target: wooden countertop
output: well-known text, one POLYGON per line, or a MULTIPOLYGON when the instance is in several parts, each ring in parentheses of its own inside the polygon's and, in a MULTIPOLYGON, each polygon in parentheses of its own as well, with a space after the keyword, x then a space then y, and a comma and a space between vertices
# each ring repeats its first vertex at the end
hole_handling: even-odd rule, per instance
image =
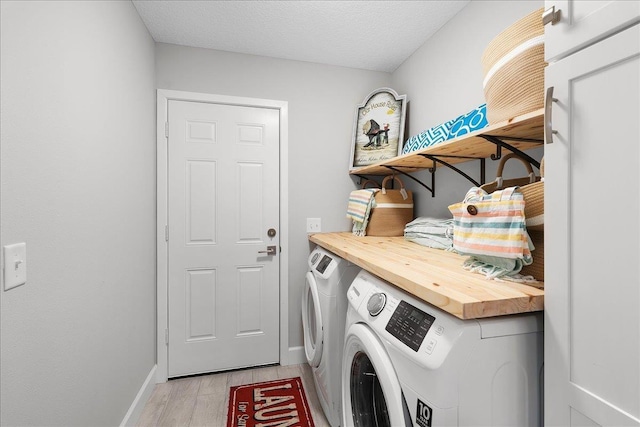
POLYGON ((422 246, 407 240, 403 237, 356 237, 351 232, 321 233, 309 235, 309 240, 427 302, 462 319, 480 318, 544 310, 544 290, 518 283, 487 280, 482 275, 464 270, 462 264, 466 258, 454 253, 422 246))

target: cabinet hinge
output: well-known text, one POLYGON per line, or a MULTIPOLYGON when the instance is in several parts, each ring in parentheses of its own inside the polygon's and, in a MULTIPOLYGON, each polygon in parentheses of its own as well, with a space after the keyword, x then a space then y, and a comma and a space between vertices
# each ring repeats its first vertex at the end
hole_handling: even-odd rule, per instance
POLYGON ((165 329, 165 344, 167 344, 168 346, 169 340, 169 333, 168 329, 165 329))
POLYGON ((169 232, 168 225, 166 225, 165 228, 165 241, 167 241, 168 243, 169 237, 169 232))
POLYGON ((168 122, 165 122, 165 137, 168 138, 169 134, 169 127, 168 122))

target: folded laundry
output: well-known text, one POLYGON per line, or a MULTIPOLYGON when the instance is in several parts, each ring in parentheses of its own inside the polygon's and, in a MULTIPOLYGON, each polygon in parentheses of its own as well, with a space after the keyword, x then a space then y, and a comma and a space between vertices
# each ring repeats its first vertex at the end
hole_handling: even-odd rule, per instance
POLYGON ((453 219, 442 219, 426 217, 419 217, 406 225, 404 232, 405 239, 424 246, 440 249, 451 250, 453 243, 453 219))

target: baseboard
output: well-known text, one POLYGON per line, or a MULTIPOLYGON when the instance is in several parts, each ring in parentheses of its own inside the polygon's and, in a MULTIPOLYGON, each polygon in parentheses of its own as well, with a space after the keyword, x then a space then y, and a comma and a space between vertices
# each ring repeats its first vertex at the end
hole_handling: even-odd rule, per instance
POLYGON ((120 425, 120 427, 131 426, 135 426, 143 410, 153 391, 156 384, 155 378, 157 367, 157 365, 154 365, 146 378, 120 425))
POLYGON ((297 347, 289 347, 288 359, 286 365, 291 365, 307 363, 304 346, 299 346, 297 347))

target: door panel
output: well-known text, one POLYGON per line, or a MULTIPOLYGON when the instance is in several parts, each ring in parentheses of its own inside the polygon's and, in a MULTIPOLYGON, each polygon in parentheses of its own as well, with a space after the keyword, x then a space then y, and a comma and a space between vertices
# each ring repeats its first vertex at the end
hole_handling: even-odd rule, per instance
POLYGON ((249 267, 238 269, 238 300, 243 302, 238 311, 237 320, 237 328, 236 335, 264 334, 264 325, 262 324, 261 307, 263 284, 263 268, 249 267))
POLYGON ((264 233, 265 225, 263 221, 264 191, 262 183, 264 167, 260 164, 248 163, 238 163, 236 172, 238 185, 238 209, 240 216, 238 235, 238 242, 243 242, 247 243, 256 242, 261 242, 261 237, 264 233))
POLYGON ((554 86, 552 119, 553 129, 558 132, 545 147, 545 210, 550 213, 545 224, 545 245, 548 253, 545 264, 545 424, 563 426, 578 423, 608 425, 640 425, 640 317, 637 306, 640 301, 640 244, 640 174, 638 166, 640 159, 640 128, 637 123, 640 112, 640 29, 635 26, 548 66, 546 70, 546 86, 554 86))
POLYGON ((187 310, 186 317, 188 321, 187 326, 187 341, 199 340, 211 338, 215 338, 216 333, 215 312, 215 302, 216 289, 215 270, 202 270, 187 271, 187 310))
POLYGON ((169 325, 168 364, 169 377, 274 363, 279 361, 279 275, 278 250, 274 256, 263 253, 268 245, 279 247, 279 237, 266 235, 269 228, 279 228, 279 111, 271 109, 170 100, 168 106, 169 126, 168 149, 168 206, 169 240, 168 285, 169 325))
POLYGON ((192 161, 187 161, 187 188, 188 196, 186 209, 187 229, 186 236, 188 236, 187 245, 200 244, 215 244, 216 220, 216 162, 197 160, 192 161))
MULTIPOLYGON (((620 234, 613 232, 607 226, 598 226, 599 219, 612 217, 612 207, 616 206, 615 211, 628 215, 636 221, 621 221, 619 225, 633 236, 640 235, 638 224, 638 197, 629 197, 627 191, 633 188, 638 195, 638 139, 640 135, 637 128, 624 130, 628 137, 635 138, 635 144, 623 144, 625 155, 617 157, 614 167, 603 166, 603 143, 611 137, 611 126, 602 126, 602 121, 611 105, 630 105, 633 101, 630 94, 635 94, 637 104, 640 91, 638 84, 640 74, 639 59, 635 59, 595 70, 584 76, 576 76, 570 84, 571 99, 575 105, 590 106, 572 114, 573 122, 571 156, 570 197, 571 220, 569 233, 571 237, 570 276, 571 283, 570 338, 570 377, 572 382, 599 396, 604 396, 612 404, 640 416, 640 404, 637 400, 640 395, 639 382, 640 353, 637 341, 628 340, 610 330, 625 331, 640 339, 640 322, 634 313, 640 300, 637 277, 635 286, 630 286, 629 267, 637 265, 640 255, 637 241, 620 243, 620 234), (633 82, 626 85, 627 95, 620 94, 613 88, 602 93, 597 90, 618 82, 633 82), (607 203, 594 203, 594 190, 606 196, 607 203), (606 182, 622 185, 603 185, 602 175, 594 172, 599 168, 606 170, 606 182), (616 248, 616 251, 604 251, 598 248, 616 248), (615 277, 617 282, 603 287, 615 277)), ((622 109, 616 113, 618 123, 633 123, 632 110, 637 122, 637 105, 635 109, 622 109)))
POLYGON ((185 142, 190 143, 216 143, 216 122, 196 121, 186 121, 187 131, 187 136, 185 142))

